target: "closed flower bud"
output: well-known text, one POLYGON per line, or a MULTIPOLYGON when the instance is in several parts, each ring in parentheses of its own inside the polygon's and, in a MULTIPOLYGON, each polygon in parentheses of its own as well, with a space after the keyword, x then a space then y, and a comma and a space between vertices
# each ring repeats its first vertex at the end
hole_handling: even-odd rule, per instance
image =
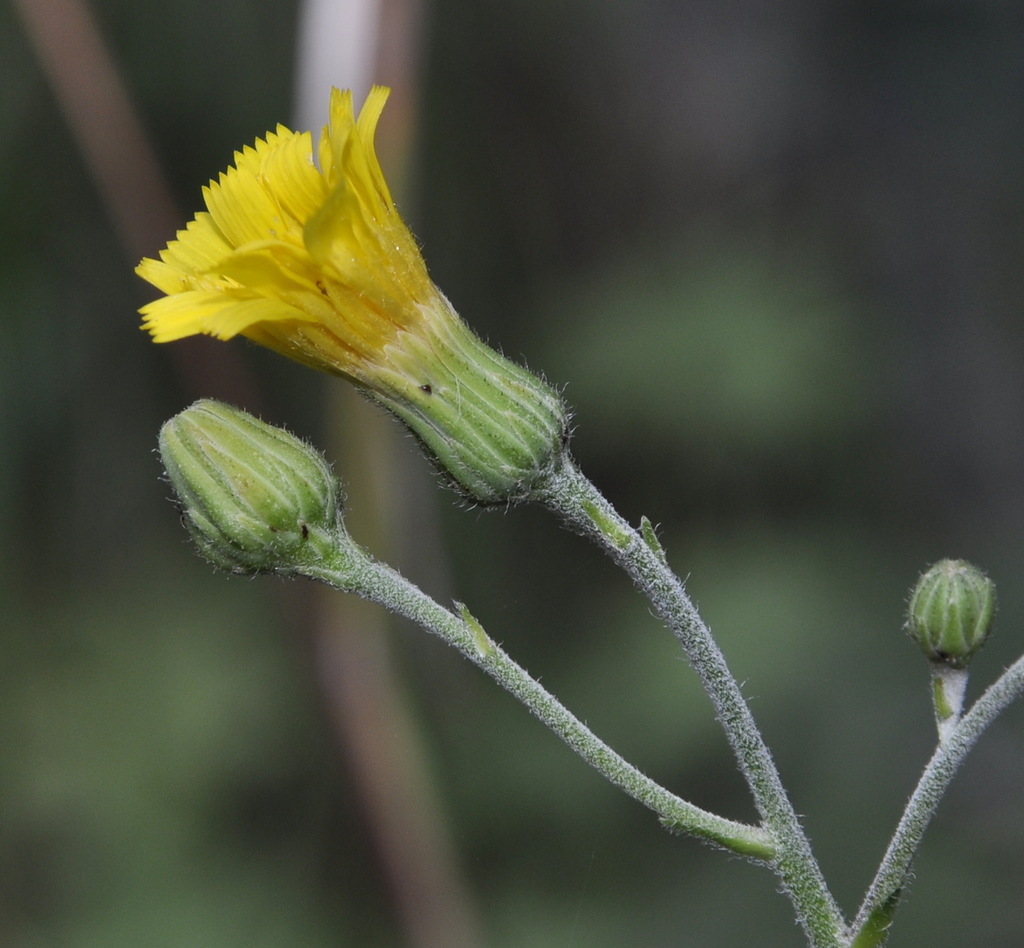
POLYGON ((160 455, 182 509, 183 520, 201 553, 218 567, 237 573, 273 572, 290 574, 322 559, 336 545, 339 529, 340 486, 325 459, 318 452, 287 432, 264 423, 238 409, 212 400, 200 400, 164 424, 159 437, 160 455))
POLYGON ((995 584, 976 567, 965 561, 948 559, 938 562, 922 575, 911 594, 907 624, 908 632, 931 660, 957 668, 964 668, 988 637, 996 606, 995 584))

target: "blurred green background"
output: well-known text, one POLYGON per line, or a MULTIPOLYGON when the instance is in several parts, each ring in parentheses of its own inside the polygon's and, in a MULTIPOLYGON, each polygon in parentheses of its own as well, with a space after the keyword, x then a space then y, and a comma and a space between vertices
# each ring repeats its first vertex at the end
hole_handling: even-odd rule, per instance
MULTIPOLYGON (((842 906, 852 914, 934 741, 925 662, 900 632, 905 595, 921 568, 946 555, 973 559, 1000 584, 998 634, 975 663, 974 694, 1020 653, 1024 642, 1024 6, 995 0, 720 4, 710 0, 432 0, 419 13, 416 140, 402 202, 437 282, 481 335, 561 385, 575 410, 574 454, 630 520, 649 515, 743 683, 842 906)), ((313 586, 217 576, 188 549, 153 452, 159 424, 199 395, 224 396, 323 444, 331 382, 241 343, 154 347, 138 329, 137 307, 149 299, 14 9, 1 6, 0 217, 0 518, 0 944, 22 947, 426 946, 410 932, 334 724, 308 622, 313 586)), ((498 948, 795 945, 803 941, 770 874, 662 832, 648 812, 610 788, 475 670, 415 629, 381 632, 429 765, 478 944, 498 948)), ((677 792, 739 819, 753 811, 698 684, 672 640, 608 563, 538 510, 475 511, 440 490, 395 425, 383 430, 411 472, 413 505, 435 518, 446 560, 438 565, 434 543, 405 542, 400 565, 442 599, 464 599, 491 633, 615 747, 677 792)), ((186 220, 198 207, 199 188, 257 135, 292 116, 296 3, 94 0, 94 12, 186 220)), ((1024 938, 1024 708, 1009 711, 977 747, 928 834, 892 946, 1018 946, 1024 938)), ((358 461, 332 448, 339 474, 358 461)))

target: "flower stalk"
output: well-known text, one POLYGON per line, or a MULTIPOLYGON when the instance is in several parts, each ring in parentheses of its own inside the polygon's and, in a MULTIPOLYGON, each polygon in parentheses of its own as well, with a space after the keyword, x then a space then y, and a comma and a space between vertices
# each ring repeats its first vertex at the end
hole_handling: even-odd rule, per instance
POLYGON ((845 921, 826 884, 767 747, 720 649, 675 574, 669 567, 648 523, 640 533, 632 528, 571 461, 566 461, 558 477, 552 479, 542 500, 571 529, 593 540, 621 567, 646 596, 661 619, 677 638, 711 699, 767 831, 778 846, 772 866, 781 879, 814 948, 838 948, 845 921))
POLYGON ((446 609, 387 565, 377 561, 359 548, 348 547, 335 559, 330 557, 318 564, 302 567, 302 574, 346 592, 353 592, 409 619, 456 649, 517 699, 582 758, 616 786, 653 811, 670 830, 686 833, 757 862, 773 862, 776 847, 765 830, 710 813, 675 795, 637 769, 606 744, 488 636, 479 622, 460 603, 458 615, 446 609), (353 569, 353 557, 359 562, 353 569))
POLYGON ((854 948, 873 948, 884 945, 887 935, 887 923, 892 917, 910 877, 912 861, 935 812, 949 785, 970 751, 984 732, 1007 707, 1024 694, 1024 657, 1020 657, 990 686, 939 745, 924 771, 906 807, 880 866, 850 929, 854 948))

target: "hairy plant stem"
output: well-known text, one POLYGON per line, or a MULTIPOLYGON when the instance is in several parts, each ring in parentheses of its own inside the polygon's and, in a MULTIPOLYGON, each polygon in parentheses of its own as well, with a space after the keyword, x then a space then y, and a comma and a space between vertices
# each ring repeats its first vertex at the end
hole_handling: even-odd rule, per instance
POLYGON ((850 948, 876 948, 885 944, 890 923, 908 879, 913 858, 936 809, 955 774, 978 739, 1004 709, 1024 693, 1024 657, 1021 657, 992 684, 940 743, 910 798, 878 871, 851 928, 850 948))
POLYGON ((525 705, 581 757, 603 774, 609 781, 656 813, 669 828, 687 833, 758 862, 773 863, 777 852, 769 834, 764 829, 714 815, 675 795, 639 771, 597 737, 557 699, 488 637, 477 620, 460 604, 460 616, 443 607, 387 565, 376 560, 350 541, 327 553, 321 562, 303 567, 299 572, 343 591, 356 593, 410 620, 446 641, 525 705))
POLYGON ((752 794, 763 823, 778 847, 776 858, 770 864, 779 877, 814 948, 838 948, 846 924, 826 884, 770 754, 726 661, 677 576, 672 572, 649 524, 645 521, 640 533, 627 523, 569 459, 548 482, 541 500, 575 531, 595 541, 632 579, 679 641, 709 695, 752 794))

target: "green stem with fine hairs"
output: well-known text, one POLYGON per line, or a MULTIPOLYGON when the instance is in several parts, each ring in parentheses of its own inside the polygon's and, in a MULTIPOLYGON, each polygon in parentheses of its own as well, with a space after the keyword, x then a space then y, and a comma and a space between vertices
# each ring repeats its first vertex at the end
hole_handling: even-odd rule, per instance
POLYGON ((407 618, 446 641, 518 699, 571 748, 619 788, 655 812, 669 829, 690 834, 757 862, 772 863, 778 856, 770 835, 761 828, 723 818, 702 809, 666 790, 616 753, 488 637, 478 621, 461 604, 459 616, 446 609, 390 567, 378 561, 339 533, 337 545, 317 563, 304 565, 296 571, 346 592, 353 592, 407 618))
POLYGON ((938 805, 954 776, 978 739, 1001 712, 1024 693, 1024 657, 1021 657, 994 682, 940 742, 910 798, 878 871, 851 928, 851 948, 877 948, 886 942, 889 925, 908 881, 913 858, 938 805))
POLYGON ((710 697, 766 828, 778 849, 770 865, 778 875, 814 948, 839 948, 845 921, 827 886, 768 749, 722 653, 676 575, 671 570, 648 522, 638 531, 625 521, 568 457, 535 497, 559 515, 569 528, 595 541, 628 575, 649 600, 659 617, 678 639, 710 697))

